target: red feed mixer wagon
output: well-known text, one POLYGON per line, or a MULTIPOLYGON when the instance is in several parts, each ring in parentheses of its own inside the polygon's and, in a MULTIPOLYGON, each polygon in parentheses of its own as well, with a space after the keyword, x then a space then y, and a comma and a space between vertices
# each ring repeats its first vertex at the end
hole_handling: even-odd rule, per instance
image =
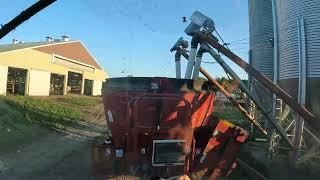
POLYGON ((245 141, 247 136, 247 132, 240 128, 226 121, 220 119, 214 116, 214 93, 212 84, 203 80, 193 80, 169 78, 129 77, 124 78, 108 78, 103 91, 103 101, 106 117, 107 124, 110 131, 110 136, 101 144, 94 144, 92 153, 93 159, 93 171, 97 174, 124 174, 136 176, 161 177, 169 177, 184 174, 192 175, 198 173, 204 176, 213 177, 223 177, 228 175, 235 166, 235 160, 241 146, 245 141))

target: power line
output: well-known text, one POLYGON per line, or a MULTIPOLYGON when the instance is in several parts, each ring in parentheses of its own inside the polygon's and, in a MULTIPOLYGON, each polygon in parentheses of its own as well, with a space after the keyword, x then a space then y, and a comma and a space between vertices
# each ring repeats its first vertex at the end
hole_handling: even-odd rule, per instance
POLYGON ((245 42, 247 43, 227 43, 231 46, 236 45, 242 45, 249 44, 249 42, 245 42))
POLYGON ((223 43, 223 44, 226 48, 230 50, 227 45, 229 43, 225 43, 225 42, 220 35, 217 30, 216 28, 215 31, 216 33, 223 43))
MULTIPOLYGON (((244 38, 226 43, 229 45, 240 45, 249 44, 249 42, 242 42, 242 41, 253 39, 253 38, 261 36, 262 37, 266 35, 270 35, 270 38, 273 38, 274 37, 273 32, 265 32, 267 33, 257 34, 256 35, 245 38, 244 38)), ((278 28, 278 32, 282 32, 291 29, 289 30, 297 28, 300 26, 301 27, 304 25, 292 25, 294 26, 289 26, 285 28, 279 29, 281 28, 278 28)), ((258 42, 259 44, 262 43, 269 43, 269 40, 263 40, 262 42, 258 42)), ((291 41, 293 40, 287 40, 285 41, 281 40, 283 41, 278 40, 277 42, 282 42, 291 41)), ((255 44, 257 44, 256 42, 255 44)))
POLYGON ((231 44, 243 41, 248 40, 249 40, 249 37, 248 37, 246 38, 245 38, 233 41, 229 42, 231 44))

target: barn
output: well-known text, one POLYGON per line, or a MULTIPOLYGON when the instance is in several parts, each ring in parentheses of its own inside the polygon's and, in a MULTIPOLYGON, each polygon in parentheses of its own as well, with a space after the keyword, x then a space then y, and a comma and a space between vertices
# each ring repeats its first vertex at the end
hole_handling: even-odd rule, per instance
POLYGON ((57 95, 76 94, 95 96, 101 95, 102 84, 108 76, 81 41, 77 40, 71 40, 66 36, 64 36, 60 39, 54 39, 50 37, 47 37, 46 41, 38 42, 29 42, 25 43, 20 41, 15 40, 10 44, 0 45, 0 95, 13 94, 18 95, 41 96, 57 95))

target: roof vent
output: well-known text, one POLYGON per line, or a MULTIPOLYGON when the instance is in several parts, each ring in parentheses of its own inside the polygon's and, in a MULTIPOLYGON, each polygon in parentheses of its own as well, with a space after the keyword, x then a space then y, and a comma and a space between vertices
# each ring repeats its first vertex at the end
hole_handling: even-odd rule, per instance
POLYGON ((12 44, 16 44, 20 42, 18 41, 20 40, 14 39, 12 40, 12 44))
POLYGON ((70 40, 69 37, 64 35, 65 36, 60 36, 62 37, 62 41, 69 41, 70 40))
POLYGON ((48 36, 46 38, 47 43, 48 42, 53 42, 54 40, 52 37, 48 36))

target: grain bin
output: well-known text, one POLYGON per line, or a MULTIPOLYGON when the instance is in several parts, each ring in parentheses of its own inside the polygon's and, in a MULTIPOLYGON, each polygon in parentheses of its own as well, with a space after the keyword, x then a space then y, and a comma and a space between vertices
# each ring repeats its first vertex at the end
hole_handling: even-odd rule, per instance
MULTIPOLYGON (((249 47, 249 62, 252 66, 272 80, 273 80, 273 71, 274 67, 273 64, 274 60, 273 53, 273 46, 272 42, 273 36, 273 23, 272 8, 272 4, 271 0, 248 0, 249 12, 249 40, 250 38, 249 47)), ((266 109, 272 109, 272 93, 257 81, 250 80, 253 90, 262 103, 266 105, 266 109)))
POLYGON ((305 74, 306 83, 305 101, 306 108, 313 112, 316 116, 320 117, 320 94, 318 93, 320 90, 320 0, 305 0, 301 1, 285 0, 280 1, 276 1, 277 15, 278 27, 277 25, 278 34, 279 56, 279 82, 282 88, 283 88, 289 93, 296 98, 298 97, 299 87, 299 76, 303 79, 305 71, 305 74))
POLYGON ((250 61, 251 65, 262 73, 267 76, 271 79, 273 78, 273 47, 271 41, 270 41, 273 37, 273 32, 272 9, 272 5, 271 0, 249 0, 249 23, 250 47, 251 57, 250 61))

